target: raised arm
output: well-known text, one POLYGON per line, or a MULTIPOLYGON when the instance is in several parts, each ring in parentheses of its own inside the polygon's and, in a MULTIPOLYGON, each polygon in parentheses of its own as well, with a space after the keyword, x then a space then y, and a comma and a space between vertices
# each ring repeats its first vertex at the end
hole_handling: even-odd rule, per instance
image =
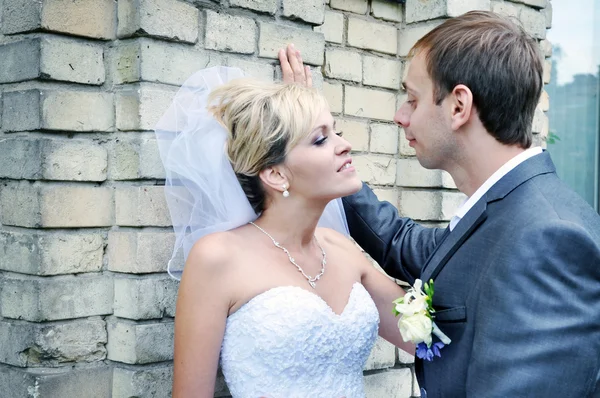
POLYGON ((600 391, 600 244, 582 228, 566 221, 555 221, 550 224, 532 227, 513 237, 515 249, 500 255, 490 266, 479 285, 475 299, 477 307, 470 321, 475 323, 475 336, 467 378, 467 397, 597 397, 600 391))
POLYGON ((344 209, 346 214, 351 235, 362 248, 392 277, 406 281, 412 284, 420 275, 421 269, 444 233, 444 229, 423 227, 411 219, 400 217, 396 208, 388 202, 380 201, 368 186, 363 183, 363 188, 356 194, 343 198, 344 209))
POLYGON ((213 236, 207 236, 198 242, 192 249, 186 263, 178 294, 175 321, 175 334, 173 398, 204 397, 213 398, 221 345, 230 303, 225 274, 227 273, 226 255, 222 253, 220 241, 213 236))

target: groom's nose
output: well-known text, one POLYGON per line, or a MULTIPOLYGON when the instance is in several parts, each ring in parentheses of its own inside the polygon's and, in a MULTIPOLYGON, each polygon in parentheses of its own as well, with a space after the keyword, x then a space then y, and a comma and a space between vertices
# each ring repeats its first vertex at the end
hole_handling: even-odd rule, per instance
POLYGON ((405 128, 409 126, 410 122, 410 114, 408 109, 409 105, 407 103, 403 103, 397 111, 394 117, 394 122, 398 125, 405 128))

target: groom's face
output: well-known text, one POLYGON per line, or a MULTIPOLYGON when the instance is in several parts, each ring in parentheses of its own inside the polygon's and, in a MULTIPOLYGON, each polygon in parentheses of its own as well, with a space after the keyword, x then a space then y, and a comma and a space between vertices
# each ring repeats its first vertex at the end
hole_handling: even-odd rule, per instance
POLYGON ((403 83, 407 96, 407 101, 397 110, 394 120, 399 126, 403 127, 405 134, 410 146, 414 148, 418 159, 422 166, 429 169, 442 169, 452 153, 452 130, 450 126, 450 116, 446 115, 444 103, 436 105, 434 101, 434 84, 427 71, 425 53, 421 50, 411 61, 403 83))

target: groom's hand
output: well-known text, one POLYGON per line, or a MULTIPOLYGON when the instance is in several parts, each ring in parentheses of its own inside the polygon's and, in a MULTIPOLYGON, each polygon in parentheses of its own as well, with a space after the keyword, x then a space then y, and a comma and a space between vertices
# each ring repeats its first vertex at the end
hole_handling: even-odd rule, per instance
POLYGON ((297 83, 308 87, 312 87, 312 76, 309 65, 304 67, 300 51, 295 48, 293 44, 289 44, 286 49, 280 49, 278 55, 282 71, 283 82, 288 83, 297 83))

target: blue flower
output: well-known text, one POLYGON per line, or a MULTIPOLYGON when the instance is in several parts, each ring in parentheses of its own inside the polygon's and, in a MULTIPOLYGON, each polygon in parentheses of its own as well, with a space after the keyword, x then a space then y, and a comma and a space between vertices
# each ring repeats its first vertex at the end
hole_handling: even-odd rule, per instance
POLYGON ((433 361, 434 356, 442 357, 440 351, 444 346, 443 342, 438 342, 434 343, 431 347, 428 347, 423 341, 416 346, 416 356, 421 359, 429 361, 433 361))

